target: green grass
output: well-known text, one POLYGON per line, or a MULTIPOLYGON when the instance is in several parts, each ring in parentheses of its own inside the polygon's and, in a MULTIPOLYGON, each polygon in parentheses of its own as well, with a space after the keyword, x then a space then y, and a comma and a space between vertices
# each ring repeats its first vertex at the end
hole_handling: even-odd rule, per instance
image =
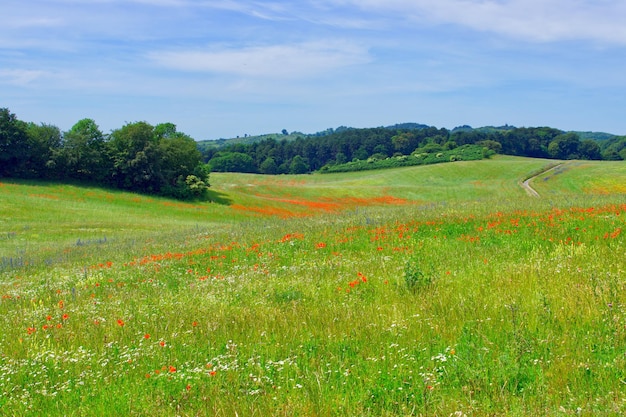
POLYGON ((0 415, 140 415, 153 416, 238 415, 341 416, 472 415, 623 415, 626 410, 626 308, 624 227, 626 208, 620 186, 626 178, 623 165, 603 162, 567 162, 562 171, 543 174, 531 183, 543 197, 529 198, 518 183, 551 161, 506 157, 490 160, 357 173, 297 176, 211 175, 214 197, 223 203, 180 204, 165 200, 83 187, 2 181, 0 196, 0 415))

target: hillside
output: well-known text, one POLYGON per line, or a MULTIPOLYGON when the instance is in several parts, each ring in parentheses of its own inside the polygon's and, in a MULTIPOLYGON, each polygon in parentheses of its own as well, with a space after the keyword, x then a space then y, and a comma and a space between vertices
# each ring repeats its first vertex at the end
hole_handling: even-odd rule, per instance
POLYGON ((361 172, 301 175, 212 173, 211 202, 190 203, 92 187, 7 179, 0 181, 0 414, 13 416, 124 415, 152 416, 231 415, 403 416, 414 415, 532 416, 537 415, 625 415, 624 353, 626 293, 624 283, 626 163, 595 161, 557 161, 557 168, 545 172, 556 161, 497 155, 492 159, 361 172), (540 197, 528 196, 519 183, 527 178, 540 197))

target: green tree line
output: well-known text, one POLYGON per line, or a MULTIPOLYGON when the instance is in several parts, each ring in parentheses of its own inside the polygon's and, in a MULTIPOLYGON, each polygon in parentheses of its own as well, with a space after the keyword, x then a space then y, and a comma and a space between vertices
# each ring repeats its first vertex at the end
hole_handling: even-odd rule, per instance
POLYGON ((447 151, 465 145, 479 145, 497 153, 540 158, 565 159, 611 160, 626 159, 626 137, 616 137, 602 141, 583 139, 576 133, 563 131, 549 127, 523 128, 506 127, 473 129, 467 126, 450 130, 417 124, 401 124, 396 126, 364 129, 343 128, 327 131, 322 135, 299 136, 294 140, 279 140, 271 138, 252 143, 237 143, 215 148, 203 148, 203 155, 213 171, 276 174, 290 173, 295 174, 310 172, 349 162, 432 153, 447 151))
POLYGON ((153 126, 145 122, 130 123, 105 135, 93 119, 81 119, 67 133, 52 125, 20 121, 8 108, 0 108, 0 177, 69 181, 77 181, 143 193, 166 196, 182 199, 204 198, 209 186, 209 171, 194 140, 186 134, 177 131, 175 124, 165 123, 153 126))

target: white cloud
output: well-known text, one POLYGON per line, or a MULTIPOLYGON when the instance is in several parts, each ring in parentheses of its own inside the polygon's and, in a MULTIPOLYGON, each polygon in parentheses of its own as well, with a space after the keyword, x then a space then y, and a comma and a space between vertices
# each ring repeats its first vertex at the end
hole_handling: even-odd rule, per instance
POLYGON ((13 69, 0 69, 0 82, 3 82, 7 84, 23 86, 27 85, 41 78, 47 74, 43 71, 35 70, 13 69))
POLYGON ((338 68, 365 63, 369 61, 368 53, 364 48, 354 44, 338 41, 323 41, 295 44, 245 47, 240 49, 230 48, 199 50, 152 52, 147 57, 160 65, 178 70, 189 71, 224 73, 236 75, 278 78, 286 77, 291 78, 296 78, 324 73, 338 68))
POLYGON ((339 6, 349 4, 367 11, 381 13, 391 13, 420 23, 455 24, 463 26, 479 31, 484 31, 535 42, 545 42, 567 40, 587 40, 615 44, 626 44, 626 27, 623 23, 626 19, 626 2, 619 0, 603 0, 599 1, 581 0, 577 1, 565 0, 327 0, 327 2, 339 6))

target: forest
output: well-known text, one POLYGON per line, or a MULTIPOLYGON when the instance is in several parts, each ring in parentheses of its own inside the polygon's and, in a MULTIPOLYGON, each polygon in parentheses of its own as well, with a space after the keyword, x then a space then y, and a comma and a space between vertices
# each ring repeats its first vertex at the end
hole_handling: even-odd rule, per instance
POLYGON ((510 126, 477 128, 462 126, 451 130, 413 123, 383 127, 362 129, 350 128, 330 129, 314 135, 285 135, 282 139, 276 135, 256 141, 250 140, 243 142, 239 140, 223 141, 217 147, 210 141, 198 143, 213 172, 243 172, 269 174, 297 174, 315 171, 326 172, 347 171, 354 161, 383 160, 388 158, 441 153, 469 145, 477 145, 496 153, 528 157, 557 159, 618 160, 626 159, 626 137, 609 135, 601 140, 585 138, 583 134, 546 127, 517 128, 510 126))
POLYGON ((396 124, 392 126, 360 129, 341 127, 307 135, 297 132, 266 135, 248 138, 198 142, 171 123, 163 123, 153 126, 146 122, 130 123, 104 134, 93 119, 82 119, 64 133, 54 125, 21 121, 7 108, 0 108, 0 177, 81 182, 148 194, 166 196, 184 200, 205 198, 208 192, 210 171, 270 174, 302 174, 314 172, 339 172, 475 159, 495 153, 538 158, 605 160, 626 160, 626 136, 600 135, 564 131, 549 127, 516 127, 510 126, 473 128, 464 125, 451 130, 415 123, 396 124))

